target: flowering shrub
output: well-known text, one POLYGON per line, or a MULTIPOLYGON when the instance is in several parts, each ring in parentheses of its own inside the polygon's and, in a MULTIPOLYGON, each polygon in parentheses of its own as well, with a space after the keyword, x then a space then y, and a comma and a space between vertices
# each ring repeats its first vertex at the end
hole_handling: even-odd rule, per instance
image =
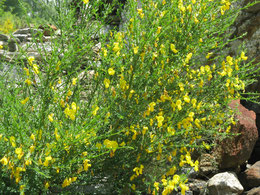
MULTIPOLYGON (((25 61, 17 59, 25 73, 15 80, 1 80, 0 89, 1 104, 0 111, 0 151, 1 173, 3 190, 18 189, 21 193, 28 192, 42 193, 48 191, 59 192, 94 183, 99 184, 104 177, 116 193, 126 194, 132 192, 139 193, 143 192, 168 194, 179 188, 184 195, 187 188, 187 175, 182 171, 182 167, 192 167, 198 172, 198 160, 191 157, 194 151, 209 150, 214 144, 214 140, 223 138, 230 134, 231 125, 235 124, 234 113, 227 107, 230 101, 238 98, 248 84, 254 82, 251 78, 254 69, 242 50, 238 56, 231 56, 221 53, 228 42, 227 28, 232 24, 238 11, 230 9, 231 1, 193 0, 143 0, 140 6, 135 0, 129 0, 127 4, 129 19, 121 31, 111 31, 100 36, 101 50, 93 49, 97 43, 93 38, 102 28, 97 24, 93 25, 91 13, 95 11, 95 6, 88 6, 89 1, 82 1, 87 4, 83 12, 84 19, 75 27, 75 22, 72 18, 73 12, 59 12, 58 24, 62 35, 52 40, 52 50, 50 54, 41 49, 42 59, 38 60, 31 56, 25 61)), ((35 40, 36 45, 40 41, 35 40)))
MULTIPOLYGON (((2 12, 0 19, 0 33, 7 34, 9 34, 13 32, 18 28, 24 26, 25 26, 25 22, 22 21, 21 18, 18 17, 10 12, 2 12)), ((1 9, 0 11, 1 13, 1 9)))

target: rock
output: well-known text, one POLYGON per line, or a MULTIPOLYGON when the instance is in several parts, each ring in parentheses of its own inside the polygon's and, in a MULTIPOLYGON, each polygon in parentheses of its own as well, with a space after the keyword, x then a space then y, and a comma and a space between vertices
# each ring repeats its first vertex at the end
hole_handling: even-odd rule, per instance
MULTIPOLYGON (((258 161, 260 161, 260 137, 259 137, 256 143, 253 151, 249 160, 247 161, 250 163, 254 163, 258 161)), ((258 121, 259 122, 260 122, 259 118, 258 121)), ((259 130, 258 133, 260 134, 259 130)))
POLYGON ((253 35, 259 28, 260 23, 260 19, 259 14, 255 15, 250 16, 252 15, 250 15, 243 20, 241 21, 240 22, 237 27, 238 31, 238 35, 243 35, 241 34, 247 33, 245 37, 246 38, 250 40, 253 35))
POLYGON ((244 172, 244 176, 246 181, 247 187, 251 188, 260 186, 260 161, 257 162, 244 172))
MULTIPOLYGON (((256 13, 260 11, 260 3, 257 3, 252 6, 246 9, 247 13, 248 12, 256 13)), ((244 5, 247 5, 249 3, 256 2, 253 0, 245 0, 244 5)))
POLYGON ((0 41, 0 45, 4 48, 0 49, 1 50, 7 50, 8 46, 8 43, 3 41, 0 41))
POLYGON ((209 193, 209 195, 237 195, 241 194, 244 190, 243 186, 240 183, 235 173, 231 172, 223 172, 225 173, 220 173, 213 176, 208 182, 207 186, 209 193))
POLYGON ((20 45, 22 46, 20 47, 28 52, 45 52, 43 53, 47 52, 48 53, 52 51, 52 47, 51 43, 47 42, 45 43, 27 43, 20 45))
POLYGON ((249 159, 252 152, 255 144, 258 138, 258 132, 255 121, 256 117, 255 113, 246 109, 245 107, 240 104, 240 100, 235 100, 230 103, 230 107, 234 110, 238 109, 238 113, 236 113, 235 118, 239 120, 236 125, 232 126, 231 132, 238 134, 231 138, 228 138, 219 143, 214 152, 215 156, 218 156, 219 169, 235 168, 245 163, 249 159))
POLYGON ((250 190, 247 192, 246 191, 246 195, 260 195, 260 186, 255 188, 254 188, 250 190))
POLYGON ((217 173, 218 172, 218 168, 217 163, 215 157, 210 154, 202 154, 199 161, 199 174, 203 176, 211 176, 217 173))
POLYGON ((207 182, 203 180, 197 179, 192 179, 194 180, 189 180, 188 186, 190 191, 194 192, 193 193, 193 195, 200 195, 205 193, 207 186, 207 182))
POLYGON ((24 42, 28 39, 29 35, 27 34, 14 34, 13 36, 18 39, 21 41, 19 42, 24 42))
POLYGON ((18 58, 20 54, 17 52, 11 52, 0 50, 0 59, 2 59, 7 62, 10 62, 18 58))
POLYGON ((53 25, 48 25, 50 24, 46 25, 39 25, 41 26, 37 27, 43 31, 43 35, 45 36, 49 36, 53 35, 56 30, 57 32, 57 27, 53 25))
POLYGON ((0 41, 6 41, 4 42, 8 41, 9 37, 7 35, 1 34, 0 35, 0 41))
POLYGON ((19 44, 20 43, 19 39, 15 40, 16 39, 11 39, 9 40, 8 41, 8 48, 9 52, 14 52, 18 51, 18 49, 17 42, 19 44))
POLYGON ((24 29, 20 29, 16 30, 13 34, 15 35, 16 34, 21 34, 32 35, 41 34, 42 32, 42 30, 38 29, 38 30, 31 28, 22 28, 24 29))

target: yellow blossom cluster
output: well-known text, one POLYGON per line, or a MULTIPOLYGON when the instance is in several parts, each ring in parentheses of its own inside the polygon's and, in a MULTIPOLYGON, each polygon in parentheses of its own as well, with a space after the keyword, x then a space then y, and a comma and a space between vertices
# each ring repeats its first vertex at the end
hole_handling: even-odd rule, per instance
POLYGON ((77 109, 78 111, 79 107, 78 108, 75 102, 72 102, 71 106, 67 105, 67 106, 64 111, 64 112, 66 116, 67 118, 68 116, 71 120, 75 120, 77 109))

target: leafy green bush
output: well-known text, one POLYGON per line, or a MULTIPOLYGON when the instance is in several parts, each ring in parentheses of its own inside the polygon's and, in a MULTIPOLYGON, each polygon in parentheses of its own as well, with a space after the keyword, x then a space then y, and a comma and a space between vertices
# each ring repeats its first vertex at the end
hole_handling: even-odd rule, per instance
POLYGON ((3 12, 3 15, 1 15, 0 22, 0 32, 5 34, 9 34, 16 30, 16 27, 19 26, 17 22, 19 21, 16 16, 15 16, 10 12, 3 12))
MULTIPOLYGON (((187 175, 182 172, 182 167, 192 167, 198 172, 198 160, 190 158, 193 152, 207 150, 214 145, 214 140, 223 138, 231 134, 231 125, 235 124, 234 114, 228 107, 229 101, 239 98, 245 87, 252 82, 253 67, 242 50, 238 56, 231 57, 222 52, 229 41, 227 31, 239 11, 230 9, 230 1, 194 0, 178 1, 144 0, 139 6, 137 1, 129 0, 127 5, 129 19, 121 32, 111 31, 105 34, 101 23, 92 21, 96 6, 87 6, 89 2, 83 1, 87 4, 83 12, 84 19, 75 27, 74 10, 60 11, 55 24, 60 30, 60 35, 52 39, 51 54, 38 47, 42 57, 39 61, 29 55, 26 62, 17 58, 17 62, 24 70, 24 74, 18 75, 20 79, 2 79, 0 85, 1 106, 0 111, 0 150, 1 174, 3 185, 2 192, 15 189, 21 192, 40 193, 49 191, 61 193, 91 184, 98 184, 105 179, 115 193, 129 194, 131 192, 139 193, 143 192, 168 194, 180 188, 183 195, 187 189, 187 175), (101 42, 101 50, 96 46, 101 42), (98 42, 95 37, 99 36, 98 42)), ((65 2, 60 8, 66 8, 65 2)), ((35 44, 40 44, 36 37, 35 44)))

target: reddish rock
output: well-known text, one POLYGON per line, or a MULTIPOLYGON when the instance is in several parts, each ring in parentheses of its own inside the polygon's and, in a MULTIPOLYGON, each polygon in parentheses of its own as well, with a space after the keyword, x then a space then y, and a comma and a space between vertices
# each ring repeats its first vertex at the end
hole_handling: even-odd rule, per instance
POLYGON ((51 36, 57 29, 57 27, 53 25, 48 25, 50 24, 46 25, 40 25, 38 28, 43 30, 43 35, 46 36, 51 36))
POLYGON ((250 190, 245 194, 247 195, 260 195, 260 187, 255 187, 257 188, 254 188, 250 190))
POLYGON ((248 169, 245 172, 245 179, 247 184, 249 188, 257 187, 260 186, 260 161, 257 162, 248 169))
POLYGON ((232 127, 231 132, 234 133, 238 133, 234 137, 223 140, 217 148, 214 154, 219 157, 218 162, 219 160, 219 168, 222 169, 231 168, 235 168, 245 163, 249 159, 252 152, 255 144, 258 138, 258 132, 255 121, 256 119, 256 114, 252 111, 250 111, 240 104, 240 100, 235 100, 230 103, 230 106, 233 110, 238 111, 235 117, 238 119, 237 124, 232 127))

